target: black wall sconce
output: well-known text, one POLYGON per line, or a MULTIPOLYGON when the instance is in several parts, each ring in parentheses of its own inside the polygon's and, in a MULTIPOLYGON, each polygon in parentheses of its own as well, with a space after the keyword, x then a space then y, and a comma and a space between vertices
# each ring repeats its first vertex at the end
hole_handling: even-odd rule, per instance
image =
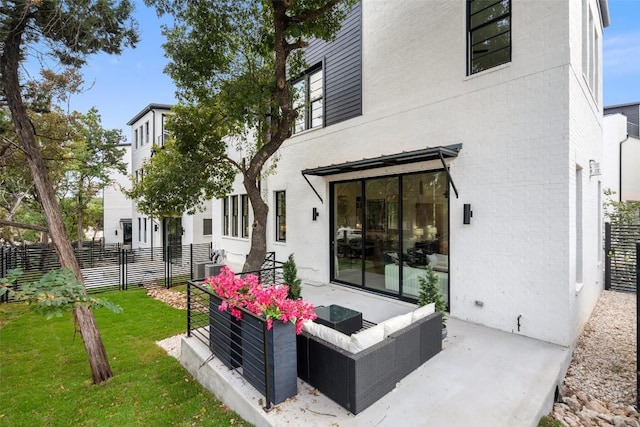
POLYGON ((157 232, 158 230, 158 224, 154 224, 154 231, 157 232))
POLYGON ((318 216, 319 216, 319 212, 318 212, 317 208, 314 207, 312 210, 312 220, 315 221, 316 221, 318 216))
POLYGON ((464 204, 463 207, 463 224, 470 224, 471 218, 473 216, 473 212, 471 210, 471 205, 469 204, 464 204))

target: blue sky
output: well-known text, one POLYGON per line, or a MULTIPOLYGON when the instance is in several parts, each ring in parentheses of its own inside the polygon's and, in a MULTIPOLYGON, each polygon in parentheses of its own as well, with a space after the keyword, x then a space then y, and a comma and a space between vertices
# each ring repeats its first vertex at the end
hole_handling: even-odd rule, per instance
MULTIPOLYGON (((175 86, 163 70, 168 61, 161 46, 165 38, 161 34, 161 24, 169 22, 167 18, 158 18, 154 9, 147 8, 142 1, 137 1, 135 15, 139 25, 141 40, 136 49, 127 49, 120 57, 103 55, 91 57, 88 64, 84 69, 85 87, 92 87, 86 93, 73 97, 71 108, 85 113, 92 106, 96 106, 102 117, 102 127, 123 129, 125 136, 129 139, 129 130, 125 123, 150 103, 164 103, 171 104, 175 102, 175 86)), ((609 0, 611 25, 604 30, 603 48, 604 72, 604 106, 636 102, 640 102, 640 0, 609 0)))

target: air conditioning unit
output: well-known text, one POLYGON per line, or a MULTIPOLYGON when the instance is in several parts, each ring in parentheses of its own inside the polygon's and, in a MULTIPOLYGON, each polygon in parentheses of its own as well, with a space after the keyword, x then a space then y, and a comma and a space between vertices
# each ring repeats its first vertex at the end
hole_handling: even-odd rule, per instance
POLYGON ((209 277, 219 275, 221 271, 221 269, 226 265, 222 264, 212 264, 210 263, 204 266, 205 277, 209 277))
POLYGON ((194 280, 205 280, 203 279, 209 276, 206 276, 205 266, 213 264, 209 261, 203 261, 201 262, 196 262, 194 265, 194 280))

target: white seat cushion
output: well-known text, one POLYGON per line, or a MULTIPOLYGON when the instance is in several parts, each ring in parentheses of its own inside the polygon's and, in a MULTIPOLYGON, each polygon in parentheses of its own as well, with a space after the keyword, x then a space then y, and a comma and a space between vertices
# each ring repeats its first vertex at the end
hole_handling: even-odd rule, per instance
POLYGON ((381 325, 384 325, 384 338, 388 337, 391 334, 411 324, 412 320, 412 312, 403 315, 399 315, 392 318, 388 319, 381 323, 381 325))
POLYGON ((414 322, 427 316, 435 312, 435 303, 431 303, 417 309, 412 312, 412 322, 414 322))
POLYGON ((350 351, 350 346, 351 340, 349 336, 326 326, 310 321, 305 321, 303 324, 303 330, 308 333, 332 344, 346 351, 350 351))
POLYGON ((379 324, 364 330, 364 331, 351 335, 350 352, 356 353, 374 345, 384 340, 384 324, 379 324))

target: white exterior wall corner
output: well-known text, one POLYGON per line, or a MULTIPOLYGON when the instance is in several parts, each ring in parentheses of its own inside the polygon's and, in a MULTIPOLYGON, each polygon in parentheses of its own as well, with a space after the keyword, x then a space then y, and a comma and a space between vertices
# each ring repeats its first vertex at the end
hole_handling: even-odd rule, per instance
POLYGON ((131 171, 131 145, 125 145, 120 147, 125 150, 123 160, 127 166, 127 170, 125 174, 117 172, 111 174, 112 184, 104 188, 103 197, 103 222, 104 240, 105 244, 114 244, 123 242, 123 231, 119 220, 132 217, 132 207, 131 200, 126 197, 121 189, 131 189, 131 183, 130 177, 131 171))
POLYGON ((622 162, 621 166, 622 170, 622 187, 620 190, 621 199, 627 201, 640 201, 640 168, 637 167, 640 162, 640 139, 630 135, 621 145, 622 155, 622 162))
MULTIPOLYGON (((571 60, 568 76, 570 109, 569 126, 570 157, 568 166, 570 174, 569 187, 570 196, 569 213, 570 248, 569 257, 569 286, 567 295, 569 306, 569 324, 566 330, 568 343, 573 344, 586 324, 603 288, 604 278, 603 273, 602 232, 602 176, 590 176, 590 161, 603 164, 602 83, 602 63, 597 63, 597 88, 590 87, 582 70, 582 64, 584 27, 582 7, 590 7, 596 14, 600 9, 599 4, 593 0, 582 2, 569 2, 572 8, 569 17, 571 60), (578 253, 580 246, 575 242, 578 236, 577 223, 578 212, 576 174, 581 174, 582 238, 582 281, 577 275, 578 253)), ((598 40, 597 57, 602 59, 602 27, 597 25, 598 40)))
MULTIPOLYGON (((586 128, 597 130, 599 120, 581 110, 574 118, 572 98, 576 93, 570 70, 570 1, 538 2, 513 2, 512 63, 472 76, 466 77, 465 3, 409 1, 401 7, 392 2, 363 0, 363 115, 329 127, 298 134, 284 143, 276 173, 266 179, 271 210, 268 228, 268 250, 275 250, 279 261, 294 252, 301 279, 329 282, 330 209, 329 190, 332 181, 440 168, 438 162, 422 163, 326 177, 308 177, 322 199, 322 203, 300 173, 303 169, 435 146, 464 143, 458 158, 450 161, 450 171, 461 197, 450 199, 451 316, 562 345, 571 345, 576 336, 575 284, 571 282, 575 261, 571 226, 575 204, 571 192, 575 185, 575 157, 594 147, 587 141, 584 148, 576 140, 573 122, 584 118, 586 128), (287 243, 273 243, 273 191, 287 191, 287 243), (470 202, 474 214, 470 225, 462 225, 462 204, 470 202), (321 212, 317 222, 310 218, 314 206, 321 212)), ((587 177, 584 191, 586 200, 594 197, 587 177)), ((585 213, 585 225, 593 218, 585 213)))
POLYGON ((616 193, 613 200, 618 200, 621 194, 620 183, 621 174, 620 165, 621 143, 627 139, 627 118, 624 114, 616 113, 618 114, 606 115, 603 119, 603 139, 604 145, 603 156, 601 166, 603 190, 610 189, 616 193))

